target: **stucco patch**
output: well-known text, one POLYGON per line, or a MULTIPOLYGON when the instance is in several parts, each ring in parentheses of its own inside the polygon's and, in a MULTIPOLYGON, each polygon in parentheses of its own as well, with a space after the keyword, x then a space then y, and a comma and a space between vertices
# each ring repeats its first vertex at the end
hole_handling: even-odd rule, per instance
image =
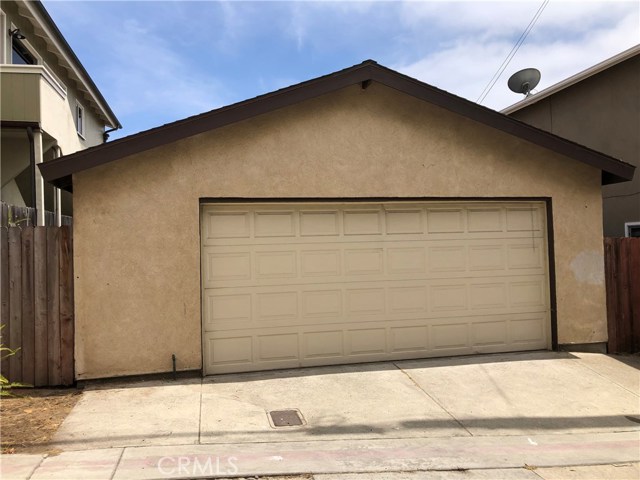
POLYGON ((570 266, 575 277, 579 282, 594 285, 604 285, 604 259, 602 253, 595 251, 583 251, 572 259, 570 266))

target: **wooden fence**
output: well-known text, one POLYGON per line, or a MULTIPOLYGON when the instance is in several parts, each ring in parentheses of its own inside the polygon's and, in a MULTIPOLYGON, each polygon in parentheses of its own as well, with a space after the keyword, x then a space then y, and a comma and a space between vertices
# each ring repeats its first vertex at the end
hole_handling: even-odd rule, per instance
MULTIPOLYGON (((1 322, 4 326, 1 333, 1 343, 12 348, 19 348, 18 353, 0 362, 0 371, 12 381, 38 386, 71 385, 74 381, 74 332, 72 230, 70 226, 54 227, 23 227, 0 227, 0 270, 1 322)), ((606 238, 604 244, 609 344, 609 353, 632 353, 640 351, 640 238, 606 238)))
MULTIPOLYGON (((36 209, 34 208, 11 205, 2 202, 0 205, 0 226, 3 227, 19 226, 23 227, 30 226, 34 226, 36 222, 36 209)), ((55 225, 55 213, 50 211, 45 211, 45 226, 51 226, 55 225)), ((63 215, 61 218, 61 224, 67 226, 72 226, 72 217, 63 215)))
POLYGON ((0 275, 2 338, 3 345, 19 349, 17 354, 2 361, 0 367, 1 372, 12 381, 38 386, 71 385, 74 381, 74 336, 72 234, 71 226, 57 227, 1 227, 0 250, 0 275))
POLYGON ((608 323, 608 353, 631 353, 640 352, 640 238, 605 238, 605 267, 608 323))

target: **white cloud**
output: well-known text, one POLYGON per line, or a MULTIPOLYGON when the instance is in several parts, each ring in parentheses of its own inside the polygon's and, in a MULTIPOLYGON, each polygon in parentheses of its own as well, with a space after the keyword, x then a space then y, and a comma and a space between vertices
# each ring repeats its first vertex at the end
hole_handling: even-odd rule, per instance
MULTIPOLYGON (((405 25, 414 29, 421 29, 426 24, 448 30, 449 34, 458 35, 480 34, 487 38, 499 37, 516 33, 520 34, 543 3, 539 1, 439 2, 403 2, 401 18, 405 25)), ((546 7, 537 24, 537 29, 545 28, 554 29, 560 28, 566 33, 572 31, 583 31, 603 22, 608 22, 615 19, 622 13, 634 8, 635 2, 628 1, 594 2, 551 1, 546 7)))
MULTIPOLYGON (((529 2, 459 2, 455 1, 417 2, 210 2, 130 2, 107 3, 46 1, 55 11, 55 19, 78 43, 88 68, 122 122, 133 131, 148 128, 278 88, 370 58, 474 102, 541 4, 541 0, 529 2)), ((542 71, 540 90, 640 42, 640 5, 636 2, 571 2, 551 0, 531 34, 483 104, 498 109, 520 100, 505 87, 508 76, 521 68, 536 67, 542 71)))
MULTIPOLYGON (((500 109, 518 101, 520 97, 506 89, 506 79, 513 73, 523 68, 534 67, 542 71, 542 78, 538 91, 639 43, 640 39, 639 6, 635 3, 592 3, 580 4, 563 2, 549 5, 536 26, 483 103, 491 108, 500 109)), ((475 102, 485 86, 501 64, 515 43, 514 33, 519 35, 530 19, 516 12, 518 4, 475 6, 468 11, 453 4, 454 10, 457 14, 445 15, 434 5, 413 7, 416 11, 427 10, 431 19, 445 24, 457 18, 456 24, 459 29, 450 43, 415 61, 401 62, 391 67, 421 80, 475 102), (491 18, 504 20, 503 24, 497 25, 491 22, 491 18), (476 13, 477 23, 473 23, 472 18, 476 13), (503 17, 500 13, 502 8, 506 9, 503 17), (436 9, 438 17, 431 12, 436 9)), ((441 5, 448 9, 452 4, 441 5)))
MULTIPOLYGON (((135 20, 125 20, 120 27, 113 35, 110 68, 105 72, 111 86, 111 103, 119 115, 125 116, 143 112, 148 115, 153 115, 166 122, 205 111, 220 105, 220 94, 221 87, 213 75, 204 77, 194 72, 190 65, 162 39, 135 20)), ((156 126, 157 122, 148 126, 156 126)))
POLYGON ((115 134, 114 138, 213 109, 222 105, 228 96, 228 90, 211 71, 207 72, 192 63, 192 55, 185 55, 180 41, 180 21, 174 21, 184 16, 186 12, 179 3, 140 3, 131 7, 131 14, 122 9, 127 3, 107 4, 93 4, 89 2, 49 2, 47 6, 55 10, 55 19, 72 37, 81 39, 71 43, 72 47, 85 57, 85 65, 107 99, 111 107, 123 124, 125 130, 115 134))

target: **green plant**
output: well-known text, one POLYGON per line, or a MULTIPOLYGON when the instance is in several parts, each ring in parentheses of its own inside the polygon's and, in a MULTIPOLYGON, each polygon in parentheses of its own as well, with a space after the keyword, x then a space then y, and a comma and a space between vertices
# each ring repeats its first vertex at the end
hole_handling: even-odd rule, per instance
POLYGON ((9 208, 8 211, 7 226, 12 227, 19 227, 21 223, 25 223, 26 227, 27 226, 29 225, 29 221, 30 219, 28 213, 26 217, 22 218, 18 218, 19 216, 14 212, 12 208, 9 208))
MULTIPOLYGON (((0 374, 0 396, 12 396, 11 389, 17 387, 24 387, 29 385, 22 384, 17 382, 12 382, 1 373, 0 374)), ((20 349, 12 349, 4 345, 3 341, 2 330, 5 325, 0 325, 0 359, 4 360, 16 354, 20 349)))

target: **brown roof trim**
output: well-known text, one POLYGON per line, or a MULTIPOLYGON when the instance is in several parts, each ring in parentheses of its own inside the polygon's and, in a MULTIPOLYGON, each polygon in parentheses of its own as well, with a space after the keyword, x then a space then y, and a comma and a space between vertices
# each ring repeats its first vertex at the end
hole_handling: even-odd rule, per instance
POLYGON ((0 128, 13 129, 23 129, 30 128, 39 129, 40 127, 39 122, 25 121, 16 121, 0 120, 0 128))
POLYGON ((58 187, 72 191, 72 174, 163 145, 285 107, 356 84, 372 80, 412 96, 556 152, 586 163, 603 171, 602 184, 631 180, 636 167, 526 124, 515 119, 446 92, 368 60, 352 67, 244 101, 171 123, 71 154, 39 165, 44 179, 58 187))

